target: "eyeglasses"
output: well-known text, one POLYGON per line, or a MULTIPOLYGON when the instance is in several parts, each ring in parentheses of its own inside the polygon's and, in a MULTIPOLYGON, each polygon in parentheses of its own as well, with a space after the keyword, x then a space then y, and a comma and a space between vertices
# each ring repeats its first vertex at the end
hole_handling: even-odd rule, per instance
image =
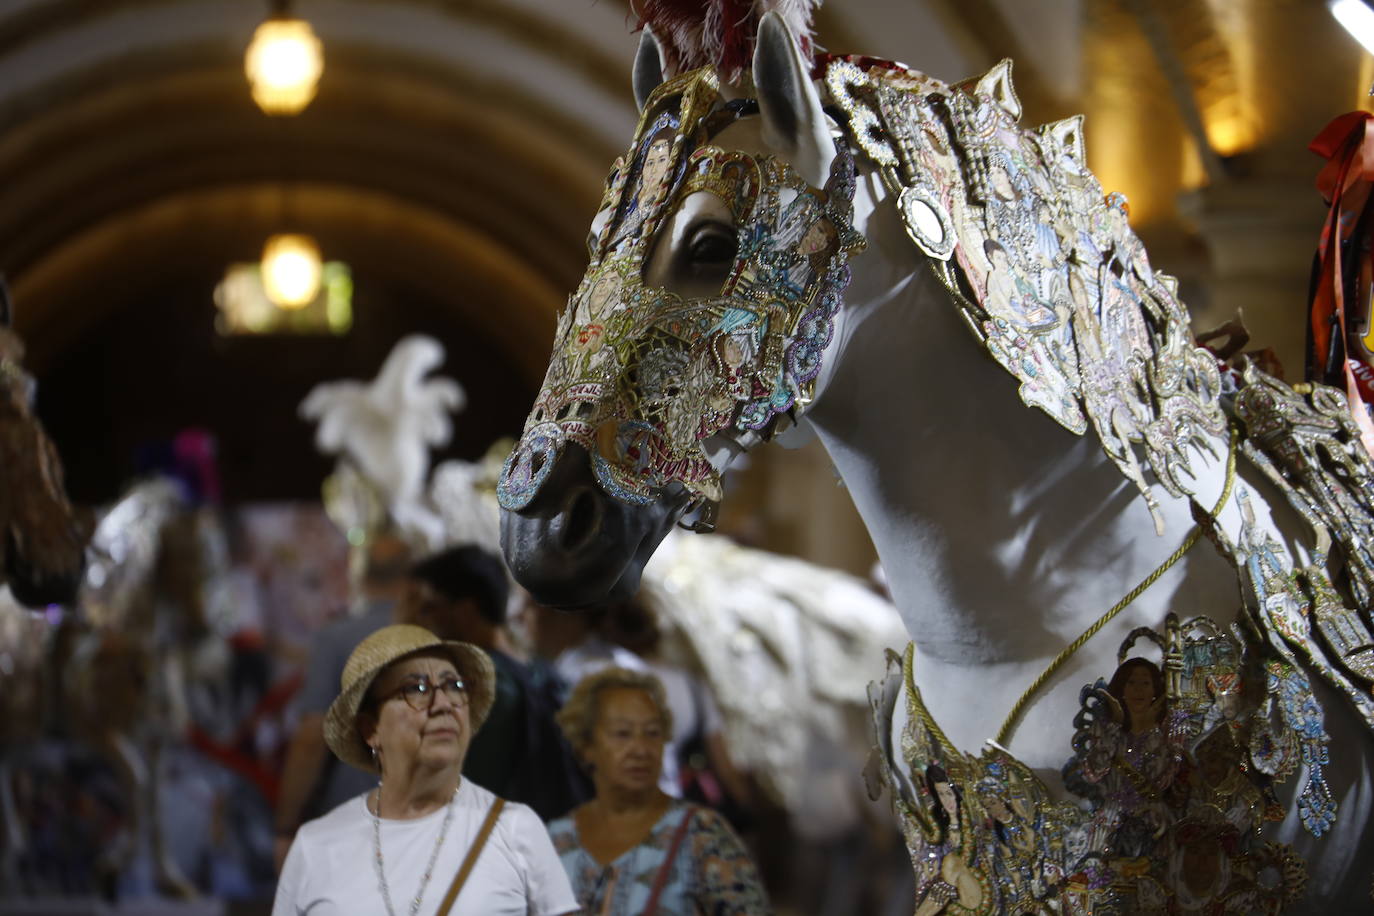
POLYGON ((419 676, 416 680, 410 681, 402 685, 384 699, 390 700, 398 696, 404 699, 409 706, 417 711, 426 711, 431 708, 435 695, 441 690, 453 705, 460 706, 466 705, 468 696, 465 683, 460 677, 454 676, 443 678, 436 684, 427 677, 419 676))

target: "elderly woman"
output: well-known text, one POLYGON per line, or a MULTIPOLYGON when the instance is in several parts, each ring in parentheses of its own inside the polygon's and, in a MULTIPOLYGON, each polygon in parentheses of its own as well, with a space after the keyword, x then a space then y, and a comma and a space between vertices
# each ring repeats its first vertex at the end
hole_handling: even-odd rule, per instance
POLYGON ((726 916, 769 913, 766 896, 753 863, 724 819, 712 810, 670 798, 657 787, 665 742, 671 733, 671 716, 662 684, 651 674, 612 667, 589 675, 577 684, 558 719, 576 753, 590 772, 596 792, 595 797, 548 827, 579 901, 588 913, 622 916, 645 914, 708 914, 726 916))
POLYGON ((490 710, 494 695, 494 667, 484 652, 467 643, 442 640, 419 626, 394 624, 364 639, 349 657, 341 679, 341 691, 327 712, 324 728, 327 745, 345 763, 380 774, 377 788, 353 798, 300 829, 289 851, 278 887, 272 916, 358 913, 417 916, 421 914, 552 916, 576 912, 578 907, 543 825, 527 806, 504 802, 460 775, 469 743, 490 710))

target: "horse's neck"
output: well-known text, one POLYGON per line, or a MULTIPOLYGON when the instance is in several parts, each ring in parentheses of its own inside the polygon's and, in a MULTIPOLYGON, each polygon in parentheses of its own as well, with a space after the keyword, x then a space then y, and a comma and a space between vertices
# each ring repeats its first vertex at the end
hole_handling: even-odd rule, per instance
MULTIPOLYGON (((1046 663, 1174 551, 1192 526, 1188 503, 1158 493, 1167 529, 1158 538, 1144 501, 1105 456, 1094 436, 1074 436, 1017 399, 1014 379, 979 349, 938 281, 903 234, 890 207, 879 207, 865 227, 870 249, 853 263, 854 276, 810 418, 843 478, 875 542, 898 607, 918 647, 917 683, 954 742, 970 750, 994 733, 1012 703, 1046 663)), ((1075 695, 1081 684, 1112 673, 1116 645, 1134 625, 1160 626, 1166 611, 1217 613, 1214 602, 1224 600, 1227 620, 1235 607, 1234 577, 1204 545, 1143 596, 1065 674, 1058 687, 1075 695), (1218 585, 1200 585, 1187 573, 1200 562, 1218 585), (1189 607, 1170 602, 1187 592, 1189 607)), ((1204 471, 1198 499, 1206 502, 1221 488, 1222 462, 1204 471)), ((1060 696, 1052 747, 1067 741, 1069 718, 1060 696)), ((1023 730, 1030 731, 1036 718, 1033 710, 1023 730)))

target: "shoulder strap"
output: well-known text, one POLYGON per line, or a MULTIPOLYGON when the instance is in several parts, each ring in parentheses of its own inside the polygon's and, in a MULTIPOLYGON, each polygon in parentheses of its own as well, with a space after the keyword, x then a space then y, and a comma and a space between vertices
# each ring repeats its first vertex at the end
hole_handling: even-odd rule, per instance
POLYGON ((642 916, 652 916, 656 911, 659 898, 665 885, 678 851, 696 812, 695 808, 689 807, 687 811, 675 832, 670 846, 656 877, 649 900, 642 912, 642 916))
POLYGON ((483 823, 458 872, 436 912, 436 916, 446 916, 467 879, 499 817, 506 802, 503 798, 497 797, 491 806, 483 823))

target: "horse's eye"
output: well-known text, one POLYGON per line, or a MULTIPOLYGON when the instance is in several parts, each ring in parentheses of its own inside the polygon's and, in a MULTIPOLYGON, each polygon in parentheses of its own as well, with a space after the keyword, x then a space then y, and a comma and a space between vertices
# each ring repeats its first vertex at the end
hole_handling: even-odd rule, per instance
POLYGON ((730 228, 715 224, 705 224, 692 231, 689 241, 688 248, 690 262, 695 267, 705 267, 728 266, 733 263, 737 252, 737 241, 735 233, 730 228))

